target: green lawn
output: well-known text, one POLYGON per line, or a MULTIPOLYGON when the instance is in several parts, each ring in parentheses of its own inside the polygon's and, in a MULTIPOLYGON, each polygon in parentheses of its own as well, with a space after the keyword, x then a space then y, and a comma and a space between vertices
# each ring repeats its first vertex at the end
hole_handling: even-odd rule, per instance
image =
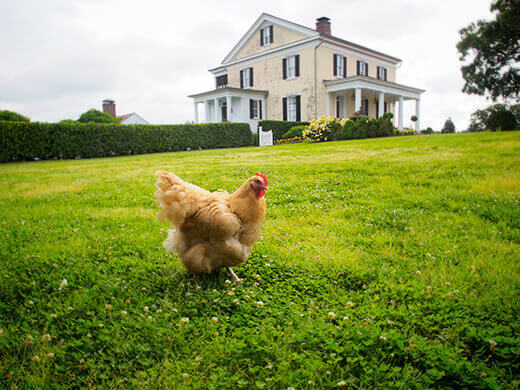
POLYGON ((423 136, 159 154, 87 160, 0 164, 0 387, 86 386, 91 387, 295 388, 352 387, 406 388, 447 387, 518 388, 520 378, 520 132, 423 136), (154 171, 164 168, 203 188, 232 190, 257 171, 269 177, 268 210, 263 232, 246 265, 234 269, 244 284, 228 284, 225 270, 194 279, 161 247, 168 227, 155 219, 154 171))

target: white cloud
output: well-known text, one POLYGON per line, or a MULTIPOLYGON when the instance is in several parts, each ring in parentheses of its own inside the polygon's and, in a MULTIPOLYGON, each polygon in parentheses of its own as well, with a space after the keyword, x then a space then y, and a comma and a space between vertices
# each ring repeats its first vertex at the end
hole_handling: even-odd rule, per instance
MULTIPOLYGON (((116 100, 118 113, 136 112, 152 123, 181 123, 192 119, 193 105, 187 95, 214 88, 214 79, 207 70, 218 65, 261 13, 266 12, 311 27, 316 17, 327 16, 331 18, 333 34, 340 37, 401 58, 403 63, 397 74, 397 82, 426 89, 421 105, 422 127, 440 128, 450 115, 460 130, 467 126, 471 112, 487 104, 484 98, 466 95, 461 92, 463 83, 456 45, 460 28, 480 18, 489 18, 489 0, 466 0, 436 2, 425 0, 362 0, 317 2, 268 0, 252 3, 223 0, 218 2, 198 0, 182 3, 163 0, 139 1, 107 0, 55 0, 41 1, 20 0, 0 3, 0 12, 3 16, 0 26, 0 52, 6 53, 0 62, 0 108, 15 110, 35 120, 56 121, 66 118, 75 118, 91 107, 101 108, 101 100, 109 97, 116 100)), ((416 105, 410 101, 405 108, 406 117, 413 115, 416 105)))

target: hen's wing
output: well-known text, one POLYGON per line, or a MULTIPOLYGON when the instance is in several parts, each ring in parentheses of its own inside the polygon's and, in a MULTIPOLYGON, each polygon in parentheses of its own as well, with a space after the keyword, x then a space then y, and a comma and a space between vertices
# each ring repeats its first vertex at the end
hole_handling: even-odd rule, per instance
POLYGON ((200 237, 220 239, 230 237, 236 233, 241 227, 241 221, 228 207, 226 201, 227 194, 223 192, 212 193, 194 185, 184 181, 174 174, 164 171, 157 171, 158 180, 156 185, 158 189, 155 193, 160 209, 158 216, 159 220, 166 219, 183 231, 195 230, 200 237))

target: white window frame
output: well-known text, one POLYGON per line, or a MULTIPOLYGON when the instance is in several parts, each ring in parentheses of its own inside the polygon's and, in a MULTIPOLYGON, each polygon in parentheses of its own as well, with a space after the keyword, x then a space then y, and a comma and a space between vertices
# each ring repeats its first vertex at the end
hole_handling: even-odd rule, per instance
POLYGON ((368 62, 367 62, 363 60, 359 60, 360 62, 360 75, 368 76, 368 62))
POLYGON ((251 88, 251 67, 246 68, 242 69, 243 77, 243 88, 246 89, 251 88))
POLYGON ((262 27, 263 34, 262 32, 263 36, 262 47, 271 45, 272 43, 272 38, 270 33, 271 29, 270 30, 271 25, 263 28, 262 27))
MULTIPOLYGON (((381 65, 378 65, 377 68, 377 73, 378 71, 377 78, 384 81, 385 79, 385 69, 387 69, 387 68, 381 65)), ((387 70, 386 72, 388 72, 387 70)))
POLYGON ((287 96, 287 120, 290 121, 296 121, 297 115, 297 110, 296 95, 291 95, 287 96))
POLYGON ((344 78, 343 74, 344 62, 343 60, 344 58, 346 63, 346 56, 342 55, 343 54, 336 53, 336 77, 340 78, 344 78))
POLYGON ((296 77, 296 55, 291 55, 286 57, 287 60, 286 61, 287 67, 286 72, 287 76, 287 80, 295 79, 296 77), (291 61, 292 63, 292 69, 291 66, 291 61), (293 72, 291 73, 291 68, 293 72))
POLYGON ((250 119, 257 120, 261 120, 260 112, 259 107, 260 109, 261 100, 259 99, 250 99, 253 101, 253 105, 256 106, 256 114, 252 119, 250 114, 250 119))

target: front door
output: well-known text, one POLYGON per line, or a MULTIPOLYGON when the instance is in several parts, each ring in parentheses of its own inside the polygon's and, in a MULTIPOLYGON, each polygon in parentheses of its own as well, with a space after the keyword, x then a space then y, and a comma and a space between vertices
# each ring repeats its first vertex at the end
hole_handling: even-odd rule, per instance
POLYGON ((344 108, 344 101, 342 96, 337 96, 336 99, 336 116, 337 118, 341 118, 345 117, 344 108))
POLYGON ((221 114, 222 122, 226 122, 228 121, 227 116, 227 105, 225 101, 221 106, 221 114))

